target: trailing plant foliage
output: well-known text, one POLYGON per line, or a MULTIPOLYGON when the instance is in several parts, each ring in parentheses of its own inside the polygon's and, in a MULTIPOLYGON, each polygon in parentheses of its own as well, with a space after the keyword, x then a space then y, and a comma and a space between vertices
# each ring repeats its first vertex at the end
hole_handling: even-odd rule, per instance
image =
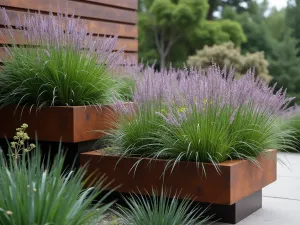
POLYGON ((111 204, 102 205, 105 195, 98 203, 93 202, 102 190, 103 178, 96 183, 94 188, 84 189, 86 183, 85 176, 85 168, 75 171, 66 171, 63 169, 64 161, 64 155, 60 152, 55 158, 51 166, 49 161, 44 161, 37 146, 36 150, 31 152, 30 157, 24 149, 19 151, 17 160, 13 155, 10 155, 8 161, 1 149, 0 153, 0 215, 0 224, 11 225, 53 224, 62 225, 84 225, 97 218, 98 220, 102 219, 105 212, 111 204))
POLYGON ((157 194, 154 190, 151 196, 145 196, 133 194, 128 198, 125 198, 125 202, 128 206, 128 208, 125 208, 119 205, 114 212, 120 219, 121 224, 128 225, 136 224, 151 225, 198 225, 205 224, 209 218, 204 218, 203 214, 205 210, 201 211, 198 207, 192 206, 192 201, 187 198, 182 200, 178 200, 176 196, 171 199, 167 197, 169 193, 162 190, 160 194, 157 194))
POLYGON ((121 63, 122 55, 122 51, 113 52, 116 47, 117 37, 104 38, 96 37, 91 33, 89 33, 80 19, 62 14, 55 16, 51 13, 46 16, 39 13, 33 15, 29 13, 15 26, 17 30, 14 29, 4 8, 1 8, 1 15, 6 23, 11 40, 12 46, 5 46, 6 55, 3 59, 4 64, 0 74, 0 105, 14 104, 17 105, 47 106, 70 105, 96 105, 108 102, 117 95, 118 80, 113 75, 118 64, 121 63), (21 35, 22 39, 26 45, 17 45, 18 43, 14 36, 16 32, 21 35))
POLYGON ((216 164, 231 159, 251 159, 254 163, 257 156, 264 153, 264 149, 281 149, 292 148, 293 141, 285 141, 290 138, 292 133, 290 129, 281 129, 279 115, 284 112, 291 99, 285 97, 285 92, 281 89, 274 94, 275 87, 270 87, 255 76, 254 72, 250 70, 245 76, 235 79, 233 70, 228 73, 213 65, 206 72, 195 70, 177 70, 171 69, 158 72, 149 67, 136 74, 136 84, 134 96, 135 107, 128 109, 122 104, 117 104, 116 109, 121 111, 123 115, 117 123, 115 130, 110 133, 112 144, 118 150, 120 154, 169 159, 175 162, 182 160, 198 162, 210 162, 216 164))

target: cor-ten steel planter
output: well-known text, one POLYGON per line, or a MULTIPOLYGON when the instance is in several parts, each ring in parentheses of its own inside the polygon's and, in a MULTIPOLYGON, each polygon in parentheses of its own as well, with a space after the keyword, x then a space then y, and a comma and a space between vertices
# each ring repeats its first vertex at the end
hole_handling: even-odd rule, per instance
POLYGON ((186 162, 182 161, 177 164, 171 173, 171 168, 162 176, 167 160, 145 158, 141 160, 136 168, 134 166, 141 158, 129 157, 122 157, 107 155, 100 151, 85 152, 80 155, 80 165, 82 166, 88 163, 88 169, 87 174, 92 175, 92 179, 97 179, 104 175, 107 179, 107 182, 113 181, 107 188, 111 190, 117 187, 116 191, 123 193, 129 193, 133 192, 142 194, 151 193, 153 189, 159 190, 163 187, 171 190, 171 197, 180 190, 179 198, 183 198, 187 195, 192 196, 195 201, 204 203, 213 204, 212 208, 216 208, 215 213, 224 215, 223 217, 229 216, 230 218, 222 218, 224 222, 236 223, 261 207, 262 196, 261 193, 262 188, 275 181, 277 177, 276 173, 277 163, 275 150, 267 150, 264 155, 257 157, 259 166, 247 160, 235 160, 219 163, 219 173, 213 164, 208 163, 204 163, 205 173, 202 166, 198 167, 195 162, 186 162))
MULTIPOLYGON (((106 131, 113 127, 113 123, 118 118, 118 114, 110 105, 96 106, 65 106, 43 107, 39 109, 27 107, 17 107, 12 105, 0 108, 0 146, 7 153, 8 148, 6 139, 11 140, 15 134, 16 128, 20 127, 22 123, 27 123, 29 126, 26 131, 31 139, 30 142, 34 142, 34 139, 37 137, 41 151, 48 157, 49 153, 51 158, 56 154, 60 145, 65 154, 65 166, 72 166, 79 167, 79 153, 89 151, 98 147, 97 140, 105 135, 103 131, 106 131)), ((132 106, 133 103, 128 102, 123 104, 132 106)))
MULTIPOLYGON (((86 141, 95 140, 105 135, 103 132, 95 132, 98 131, 104 131, 109 129, 112 127, 112 123, 116 118, 116 112, 108 105, 103 106, 65 106, 43 107, 40 109, 25 107, 7 106, 0 109, 0 119, 1 123, 0 130, 0 138, 12 138, 15 134, 15 129, 23 123, 27 123, 29 127, 27 131, 30 137, 34 139, 36 134, 39 141, 63 142, 72 143, 77 143, 86 141)), ((123 103, 126 104, 133 104, 131 103, 123 103)))

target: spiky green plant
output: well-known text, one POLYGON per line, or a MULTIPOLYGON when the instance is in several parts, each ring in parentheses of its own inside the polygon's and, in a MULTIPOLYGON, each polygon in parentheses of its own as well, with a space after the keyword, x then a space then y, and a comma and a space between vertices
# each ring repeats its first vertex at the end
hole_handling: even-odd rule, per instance
POLYGON ((8 161, 1 150, 0 155, 0 215, 0 224, 11 225, 55 224, 60 225, 83 225, 97 217, 100 219, 111 204, 102 205, 105 196, 96 203, 93 202, 102 189, 103 179, 96 183, 94 188, 84 189, 86 182, 84 179, 85 173, 84 168, 77 171, 64 171, 63 167, 64 161, 64 155, 60 152, 55 158, 53 164, 50 165, 49 161, 43 161, 38 148, 32 152, 30 158, 24 151, 17 164, 11 156, 8 161))
POLYGON ((203 224, 208 221, 209 217, 203 217, 204 210, 202 210, 197 207, 192 205, 194 203, 186 197, 182 200, 177 199, 177 195, 172 199, 167 197, 169 193, 162 190, 159 196, 154 190, 151 196, 144 196, 135 194, 131 194, 130 197, 125 198, 125 203, 127 207, 118 206, 116 210, 114 210, 115 213, 120 219, 121 224, 128 225, 136 224, 151 225, 199 225, 203 224))

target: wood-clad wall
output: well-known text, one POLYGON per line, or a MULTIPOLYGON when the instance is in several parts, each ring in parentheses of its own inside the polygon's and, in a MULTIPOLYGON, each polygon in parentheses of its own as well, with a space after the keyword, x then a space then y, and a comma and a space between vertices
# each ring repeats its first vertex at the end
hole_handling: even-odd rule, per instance
MULTIPOLYGON (((22 14, 27 13, 29 11, 33 13, 39 11, 46 14, 50 12, 56 13, 60 12, 72 14, 80 17, 89 31, 96 35, 104 36, 117 35, 119 36, 117 48, 124 48, 127 57, 129 57, 137 62, 138 41, 137 14, 138 0, 0 0, 0 7, 6 8, 12 25, 17 22, 18 14, 22 19, 22 14)), ((5 53, 2 45, 9 44, 11 41, 7 29, 5 28, 3 19, 0 15, 0 33, 3 33, 0 37, 0 56, 5 53)), ((14 33, 15 39, 19 42, 16 44, 24 44, 24 40, 22 37, 21 31, 15 31, 14 33)))

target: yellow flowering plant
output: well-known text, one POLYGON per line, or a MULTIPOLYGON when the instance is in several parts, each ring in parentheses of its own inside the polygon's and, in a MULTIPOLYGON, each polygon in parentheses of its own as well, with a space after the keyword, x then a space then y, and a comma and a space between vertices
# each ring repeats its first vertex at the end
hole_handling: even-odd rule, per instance
POLYGON ((28 127, 28 126, 25 122, 21 127, 16 129, 16 135, 13 137, 14 141, 10 142, 11 152, 13 153, 11 153, 15 163, 18 161, 19 156, 23 153, 27 153, 34 149, 35 148, 35 144, 32 143, 28 145, 26 145, 26 143, 30 138, 26 132, 26 130, 28 127))

